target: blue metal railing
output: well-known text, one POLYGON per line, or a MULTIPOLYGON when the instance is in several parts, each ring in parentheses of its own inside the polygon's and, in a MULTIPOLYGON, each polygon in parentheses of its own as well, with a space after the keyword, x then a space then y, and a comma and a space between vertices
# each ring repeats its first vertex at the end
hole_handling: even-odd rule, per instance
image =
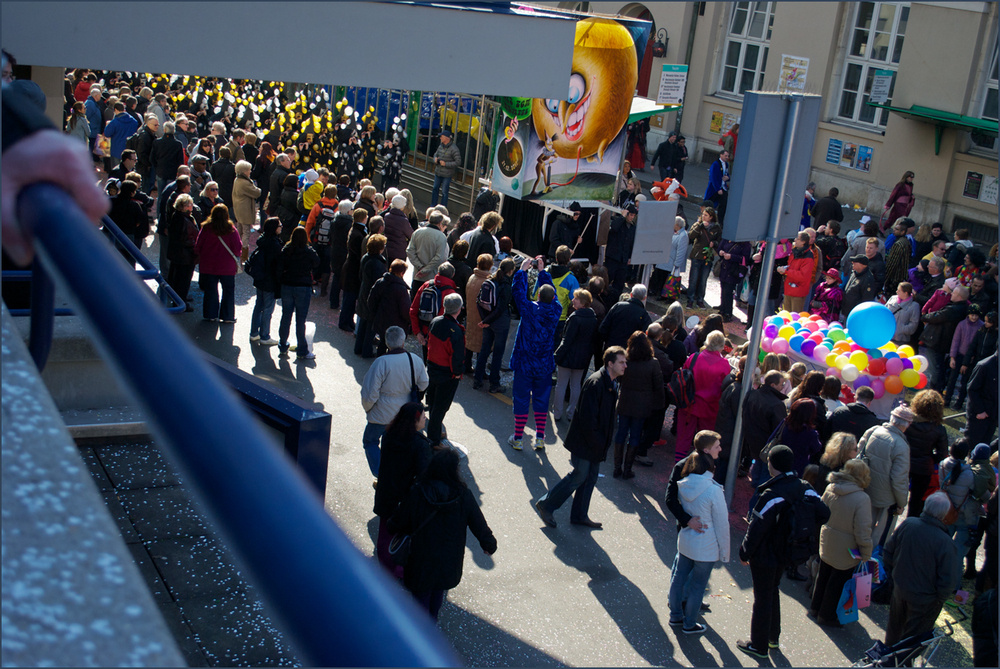
POLYGON ((278 623, 307 666, 458 666, 459 660, 432 621, 373 561, 365 559, 327 514, 319 496, 205 362, 198 350, 164 312, 161 304, 124 264, 65 192, 50 184, 36 184, 21 192, 18 202, 18 218, 33 230, 39 254, 48 269, 61 275, 79 316, 88 322, 105 359, 116 369, 146 413, 156 434, 255 583, 278 623))

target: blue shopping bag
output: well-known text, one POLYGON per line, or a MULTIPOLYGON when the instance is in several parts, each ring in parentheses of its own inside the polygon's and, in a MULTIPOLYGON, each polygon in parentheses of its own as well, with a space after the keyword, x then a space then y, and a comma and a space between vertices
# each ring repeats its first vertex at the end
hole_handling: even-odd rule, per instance
POLYGON ((842 624, 857 622, 859 618, 857 602, 856 581, 854 578, 849 578, 845 584, 837 606, 837 620, 842 624))

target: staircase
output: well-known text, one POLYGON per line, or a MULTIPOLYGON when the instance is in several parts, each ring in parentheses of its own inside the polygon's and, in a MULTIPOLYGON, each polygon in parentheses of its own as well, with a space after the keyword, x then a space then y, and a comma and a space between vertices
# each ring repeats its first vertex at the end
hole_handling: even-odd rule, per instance
MULTIPOLYGON (((417 166, 411 164, 412 156, 403 165, 401 170, 400 187, 409 189, 413 195, 416 207, 422 219, 425 208, 430 206, 434 180, 433 169, 426 171, 422 168, 423 159, 419 160, 417 166)), ((478 192, 479 188, 478 184, 473 185, 471 174, 467 171, 463 177, 460 170, 453 179, 450 186, 448 207, 453 224, 462 212, 471 211, 470 203, 473 192, 478 192)))

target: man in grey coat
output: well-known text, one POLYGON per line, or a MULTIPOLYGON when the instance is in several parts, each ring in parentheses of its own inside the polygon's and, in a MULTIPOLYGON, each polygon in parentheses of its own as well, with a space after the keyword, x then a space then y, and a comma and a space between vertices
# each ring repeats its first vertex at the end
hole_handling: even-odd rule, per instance
POLYGON ((431 198, 431 206, 439 205, 439 192, 440 194, 440 203, 447 208, 450 184, 457 168, 461 163, 462 157, 460 152, 453 142, 451 130, 443 130, 440 135, 440 143, 434 155, 435 175, 431 198))
POLYGON ((910 448, 904 434, 915 416, 907 407, 900 405, 891 412, 889 421, 871 428, 864 433, 858 445, 859 457, 866 461, 871 471, 871 482, 866 490, 871 500, 873 525, 872 532, 873 541, 879 543, 890 513, 897 515, 907 506, 909 482, 910 448))

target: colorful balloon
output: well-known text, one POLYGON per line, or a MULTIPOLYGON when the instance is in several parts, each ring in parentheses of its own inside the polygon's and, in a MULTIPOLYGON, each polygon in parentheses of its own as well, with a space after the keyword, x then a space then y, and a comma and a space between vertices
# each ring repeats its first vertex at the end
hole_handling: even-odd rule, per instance
POLYGON ((926 357, 921 355, 916 355, 909 358, 909 360, 914 364, 913 369, 918 372, 922 372, 926 371, 928 364, 926 357))
POLYGON ((826 361, 828 355, 830 355, 830 348, 822 344, 818 344, 815 348, 813 352, 813 356, 817 361, 824 362, 826 361))
POLYGON ((896 327, 894 315, 886 306, 878 302, 864 302, 853 308, 847 319, 847 328, 854 340, 866 349, 879 347, 890 341, 896 327))
POLYGON ((804 324, 804 328, 811 333, 816 333, 820 329, 815 321, 809 321, 804 324))
POLYGON ((874 376, 880 376, 886 372, 886 360, 883 358, 876 358, 871 360, 870 360, 867 368, 869 373, 874 376))
POLYGON ((787 354, 789 350, 789 343, 787 339, 778 338, 774 340, 772 344, 772 352, 779 354, 787 354))
POLYGON ((830 338, 834 341, 839 343, 841 341, 845 340, 847 337, 846 333, 842 329, 836 328, 831 328, 831 331, 828 333, 830 338))
POLYGON ((841 376, 841 371, 833 367, 828 367, 825 373, 826 376, 831 376, 835 377, 839 379, 841 376))
POLYGON ((928 380, 927 376, 923 372, 919 373, 919 379, 918 383, 913 387, 917 390, 920 390, 926 387, 928 380))
POLYGON ((860 373, 857 367, 852 364, 846 364, 841 370, 841 375, 844 381, 850 383, 859 378, 860 373))
POLYGON ((898 376, 890 375, 884 381, 885 392, 893 395, 901 393, 904 388, 903 384, 898 376))
POLYGON ((875 359, 883 357, 883 352, 876 348, 867 350, 867 354, 870 359, 875 359))
POLYGON ((887 360, 886 365, 886 373, 894 376, 900 374, 904 368, 902 360, 898 358, 892 358, 887 360))
POLYGON ((896 352, 897 346, 891 341, 880 347, 879 346, 880 350, 887 352, 896 352))
POLYGON ((914 388, 919 381, 919 373, 911 369, 905 369, 899 374, 899 378, 905 388, 914 388))
POLYGON ((800 314, 796 313, 792 313, 791 312, 790 317, 792 321, 798 321, 800 318, 800 314))
POLYGON ((850 365, 850 361, 848 357, 843 354, 838 354, 835 360, 834 366, 843 371, 846 367, 850 365))
POLYGON ((897 352, 891 351, 890 351, 885 353, 884 357, 887 359, 901 359, 897 352))
POLYGON ((792 350, 796 352, 800 352, 805 339, 801 334, 797 334, 792 336, 789 340, 789 345, 792 350))
POLYGON ((880 379, 873 379, 871 385, 874 395, 875 399, 878 399, 884 396, 885 391, 884 382, 880 379))
POLYGON ((782 339, 788 339, 796 333, 795 328, 787 324, 778 329, 778 337, 782 339))
POLYGON ((831 352, 826 355, 824 361, 828 367, 832 367, 836 368, 836 362, 838 355, 835 353, 831 352))
POLYGON ((817 347, 817 342, 810 339, 803 342, 800 350, 801 354, 807 357, 813 357, 815 351, 817 347))
POLYGON ((906 358, 914 355, 915 353, 914 349, 908 345, 905 345, 898 347, 897 352, 901 357, 906 358))
POLYGON ((763 334, 764 336, 772 339, 778 336, 778 326, 772 324, 768 324, 763 330, 763 334))
POLYGON ((914 366, 913 361, 908 358, 903 358, 902 361, 904 368, 909 370, 913 370, 914 366))
POLYGON ((849 357, 850 361, 854 365, 860 370, 865 370, 869 363, 869 359, 866 353, 862 351, 853 351, 849 357))
POLYGON ((772 352, 773 346, 773 339, 765 336, 761 342, 761 347, 763 351, 768 353, 772 352))
POLYGON ((856 390, 865 386, 871 386, 872 380, 869 376, 862 374, 854 382, 852 387, 856 390))

